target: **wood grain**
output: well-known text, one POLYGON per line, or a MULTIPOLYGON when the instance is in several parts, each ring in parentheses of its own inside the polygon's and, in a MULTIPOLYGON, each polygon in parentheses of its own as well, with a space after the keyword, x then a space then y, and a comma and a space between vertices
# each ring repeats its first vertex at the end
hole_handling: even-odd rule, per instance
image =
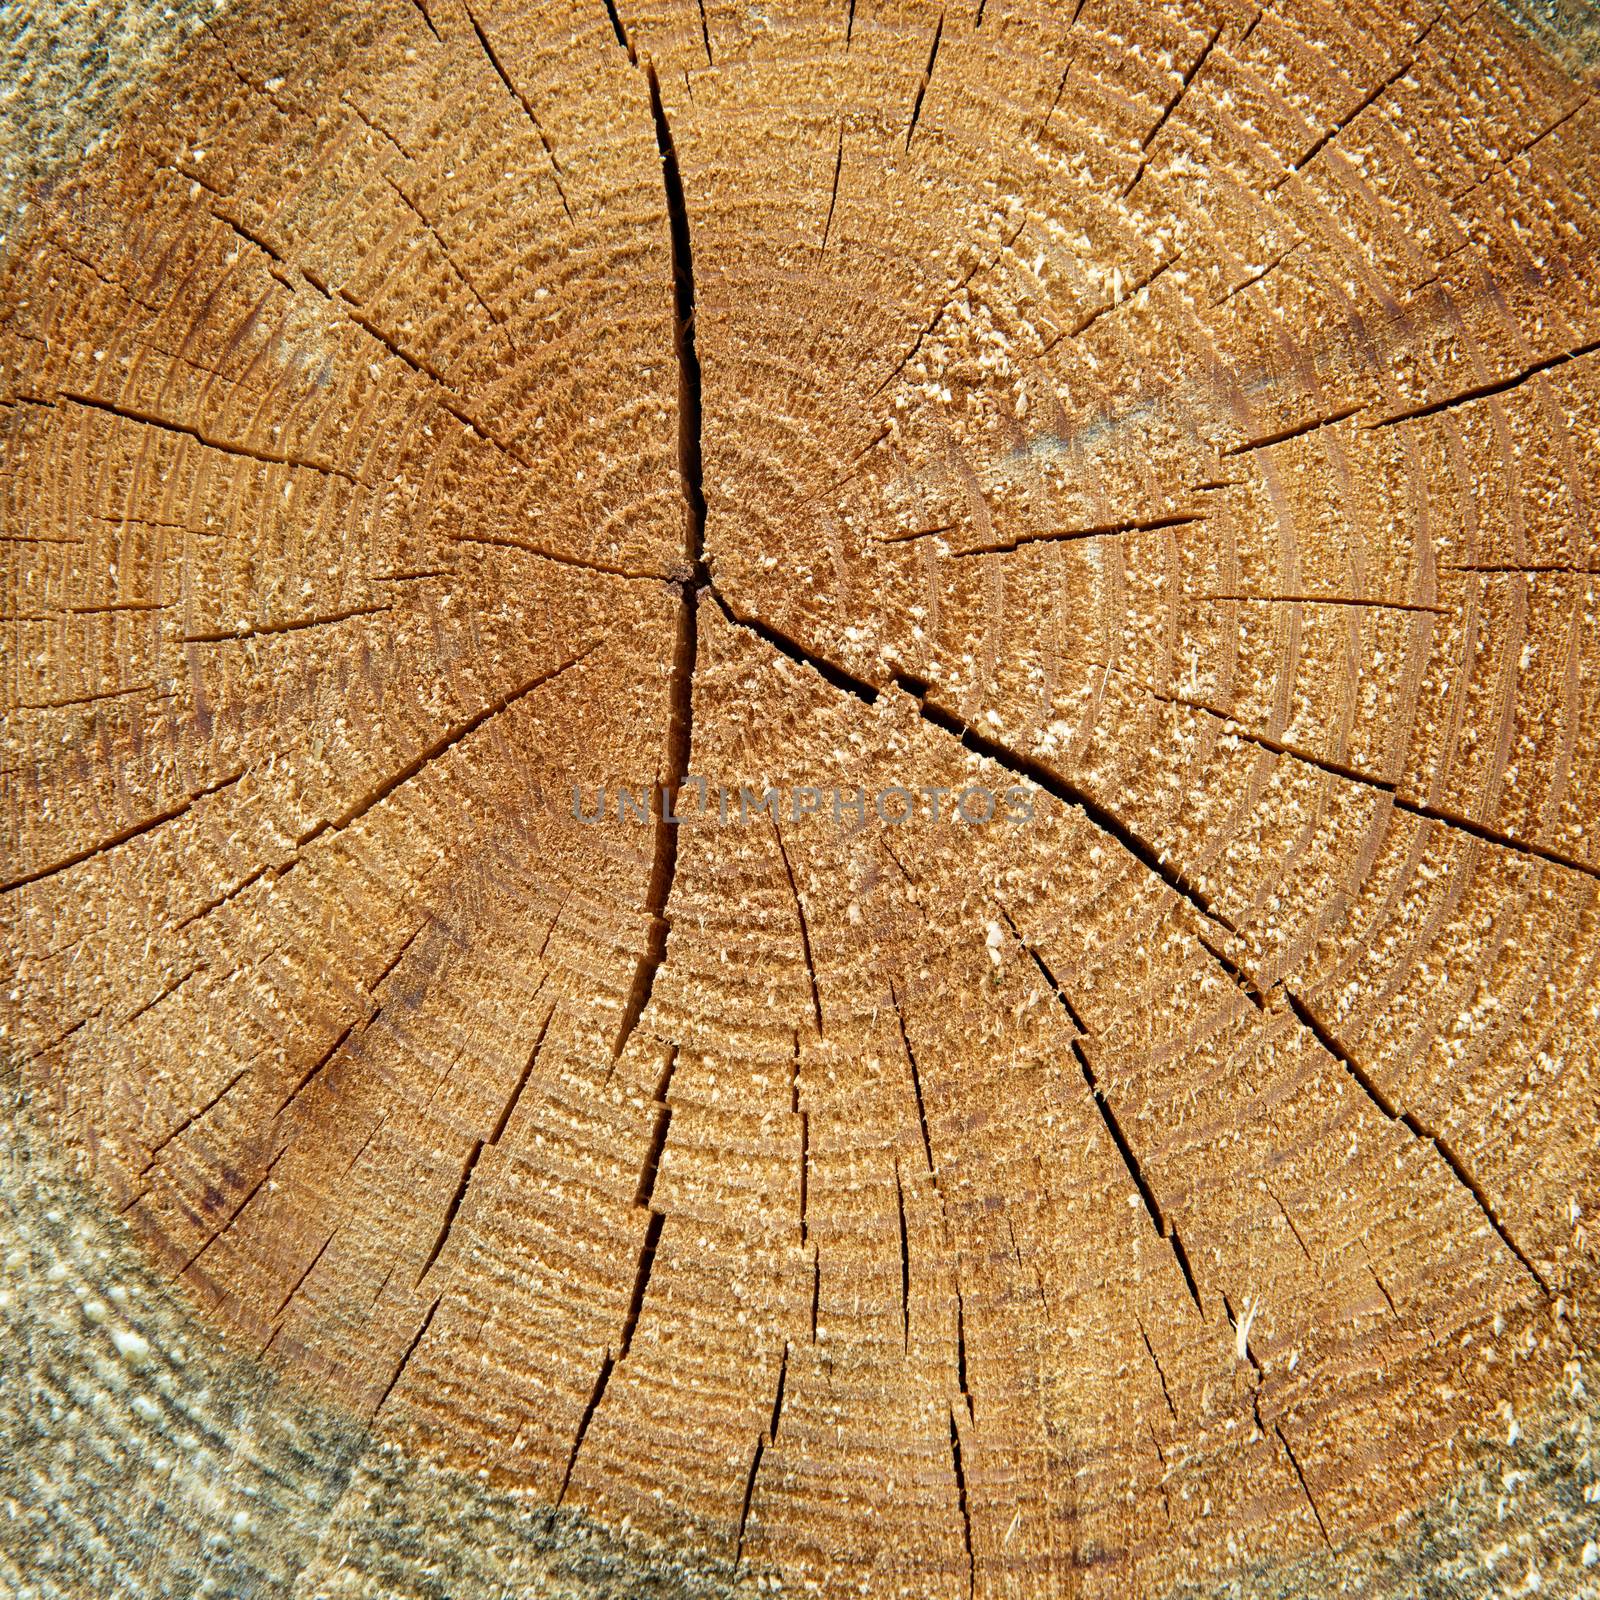
MULTIPOLYGON (((1581 1594, 1593 1242, 1600 906, 1595 727, 1600 305, 1589 268, 1600 151, 1582 30, 1562 57, 1488 5, 1149 3, 804 6, 255 0, 210 15, 119 98, 104 139, 68 169, 38 169, 0 264, 0 571, 4 576, 7 851, 0 878, 18 1150, 54 1143, 70 1214, 135 1254, 169 1318, 262 1418, 315 1416, 306 1492, 249 1581, 282 1593, 421 1592, 428 1552, 528 1544, 525 1592, 1118 1595, 1522 1581, 1526 1562, 1581 1594), (1501 1535, 1474 1474, 1536 1481, 1501 1535), (1026 822, 951 812, 973 790, 1029 797, 1026 822), (336 1500, 350 1577, 324 1560, 336 1500), (891 789, 918 797, 902 823, 871 804, 891 789)), ((60 1594, 96 1568, 84 1545, 16 1582, 60 1594)), ((511 1569, 467 1562, 443 1593, 489 1593, 511 1569)))

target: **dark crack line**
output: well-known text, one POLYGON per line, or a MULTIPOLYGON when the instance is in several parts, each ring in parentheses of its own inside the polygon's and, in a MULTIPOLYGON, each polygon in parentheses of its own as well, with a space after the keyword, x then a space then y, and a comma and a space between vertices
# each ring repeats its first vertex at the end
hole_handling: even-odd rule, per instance
POLYGON ((457 262, 448 242, 437 227, 399 183, 385 173, 385 182, 433 239, 447 265, 495 328, 510 351, 519 357, 522 353, 510 333, 503 318, 480 292, 473 280, 457 262))
POLYGON ((881 692, 878 686, 810 650, 797 640, 768 623, 735 610, 714 585, 708 592, 728 622, 749 632, 791 661, 814 671, 833 687, 869 705, 876 703, 881 692))
POLYGON ((499 1143, 527 1086, 541 1050, 556 1010, 556 1003, 552 1002, 536 1037, 527 1060, 486 1141, 491 1146, 499 1143))
POLYGON ((975 1564, 967 1483, 964 1468, 956 1409, 952 1407, 950 1415, 950 1438, 953 1474, 957 1495, 958 1511, 961 1519, 963 1544, 967 1562, 967 1593, 970 1600, 975 1590, 975 1564))
POLYGON ((1191 66, 1183 75, 1177 93, 1160 114, 1157 120, 1141 142, 1139 163, 1133 178, 1124 190, 1122 198, 1126 199, 1143 176, 1150 158, 1149 152, 1158 136, 1181 104, 1221 36, 1224 24, 1219 23, 1191 66))
POLYGON ((277 1164, 290 1147, 287 1143, 267 1160, 260 1175, 220 1225, 193 1251, 174 1275, 174 1279, 184 1277, 196 1263, 234 1224, 269 1180, 277 1164))
POLYGON ((613 1060, 619 1060, 651 997, 658 973, 665 961, 669 927, 667 912, 677 867, 678 835, 673 815, 677 796, 688 771, 692 745, 693 691, 699 644, 698 605, 701 591, 710 583, 704 555, 706 508, 703 486, 702 378, 695 337, 696 294, 688 212, 679 165, 654 63, 644 64, 665 191, 673 282, 674 350, 678 368, 678 464, 684 507, 684 561, 688 572, 678 584, 679 599, 674 654, 668 689, 668 725, 660 775, 653 801, 655 819, 653 859, 646 895, 647 934, 613 1048, 613 1060))
POLYGON ((1227 291, 1218 299, 1212 302, 1214 308, 1222 306, 1239 294, 1262 281, 1288 259, 1302 245, 1297 242, 1286 249, 1259 270, 1250 275, 1227 291))
POLYGON ((1307 1262, 1314 1265, 1314 1260, 1304 1238, 1285 1205, 1269 1184, 1267 1188, 1268 1195, 1272 1198, 1307 1262))
POLYGON ((733 1569, 736 1573, 742 1558, 746 1528, 756 1482, 768 1440, 764 1437, 757 1439, 746 1481, 736 1536, 733 1569))
MULTIPOLYGON (((417 166, 416 158, 391 132, 377 124, 360 106, 341 93, 339 102, 348 110, 371 132, 393 147, 410 166, 417 166)), ((324 288, 315 283, 314 287, 324 288)))
POLYGON ((527 96, 515 85, 488 37, 466 0, 461 0, 462 7, 485 55, 507 91, 521 106, 533 127, 550 164, 554 184, 569 223, 574 220, 562 181, 561 167, 553 148, 527 96))
POLYGON ((659 1211, 650 1211, 637 1266, 634 1284, 628 1308, 619 1336, 617 1354, 618 1362, 626 1358, 639 1321, 656 1257, 665 1216, 659 1211))
POLYGON ((1266 1011, 1266 997, 1249 973, 1225 951, 1202 935, 1197 934, 1196 938, 1204 950, 1258 1011, 1266 1011))
POLYGON ((903 1351, 909 1352, 910 1308, 910 1268, 909 1247, 904 1195, 898 1157, 895 1158, 894 1167, 897 1204, 903 1334, 903 1351))
POLYGON ((376 615, 393 610, 392 603, 353 607, 346 610, 306 618, 256 625, 234 630, 219 630, 181 636, 178 642, 184 644, 222 644, 330 626, 358 618, 376 615))
POLYGON ((558 1494, 551 1512, 550 1524, 564 1502, 583 1442, 603 1399, 616 1366, 627 1356, 640 1315, 655 1259, 664 1218, 661 1212, 652 1211, 646 1228, 629 1303, 616 1347, 606 1351, 589 1399, 579 1421, 558 1494))
POLYGON ((589 645, 578 654, 556 667, 538 675, 446 731, 403 766, 350 806, 338 818, 322 820, 296 841, 296 849, 302 849, 320 836, 345 830, 491 719, 578 665, 592 653, 598 645, 589 645))
POLYGON ((128 1027, 161 1004, 208 966, 202 961, 182 975, 152 999, 142 1005, 122 1019, 122 1027, 128 1027))
POLYGON ((195 793, 179 803, 127 827, 99 842, 48 865, 29 871, 0 884, 0 894, 5 894, 48 878, 107 853, 184 816, 200 801, 240 781, 246 774, 242 769, 227 778, 195 793))
MULTIPOLYGON (((131 694, 155 694, 155 683, 134 683, 133 687, 126 690, 102 690, 97 694, 77 694, 74 698, 57 701, 18 701, 12 710, 69 710, 76 706, 93 706, 96 702, 130 698, 131 694)), ((29 621, 49 622, 50 618, 41 617, 29 621)))
POLYGON ((777 1441, 785 1389, 790 1346, 786 1339, 780 1365, 771 1414, 765 1432, 757 1439, 746 1483, 736 1537, 733 1568, 736 1572, 742 1558, 747 1525, 757 1478, 766 1449, 777 1441))
POLYGON ((622 22, 615 0, 603 0, 617 42, 627 53, 630 61, 637 63, 637 54, 622 22))
POLYGON ((635 1196, 635 1205, 649 1211, 672 1118, 672 1107, 668 1098, 671 1081, 679 1059, 679 1046, 673 1045, 653 1099, 656 1110, 649 1144, 643 1161, 635 1196))
POLYGON ((1303 593, 1276 595, 1236 593, 1214 593, 1197 596, 1200 601, 1275 604, 1308 604, 1442 615, 1449 615, 1448 608, 1420 602, 1395 601, 1380 598, 1303 593))
MULTIPOLYGON (((1151 518, 1114 521, 1081 528, 1020 534, 1015 539, 952 551, 952 557, 957 559, 992 554, 1009 553, 1039 543, 1065 542, 1120 535, 1135 532, 1164 530, 1202 522, 1206 519, 1199 513, 1177 513, 1151 518)), ((921 537, 928 533, 942 533, 946 529, 931 529, 900 536, 895 542, 921 537)))
POLYGON ((1420 802, 1400 794, 1396 781, 1382 779, 1353 766, 1316 755, 1310 751, 1243 726, 1230 713, 1198 699, 1170 694, 1124 672, 1121 676, 1162 702, 1202 713, 1222 723, 1228 734, 1260 748, 1389 797, 1395 809, 1422 821, 1432 822, 1507 851, 1600 879, 1600 866, 1562 851, 1523 839, 1448 809, 1420 802))
POLYGON ((1142 1321, 1135 1312, 1135 1320, 1151 1362, 1157 1375, 1165 1403, 1174 1422, 1178 1421, 1178 1416, 1163 1369, 1142 1321))
MULTIPOLYGON (((984 266, 993 264, 975 260, 957 286, 940 304, 923 328, 919 331, 910 347, 881 382, 872 391, 873 398, 880 394, 902 374, 919 352, 922 346, 984 266)), ((1003 244, 1000 254, 1010 249, 1026 225, 1028 219, 1025 215, 1003 244)), ((854 459, 858 461, 871 452, 889 433, 886 425, 879 433, 854 459)), ((852 474, 847 474, 830 487, 830 492, 846 482, 852 474)))
POLYGON ((337 1035, 330 1046, 300 1078, 274 1111, 274 1117, 281 1115, 294 1101, 321 1073, 335 1057, 359 1026, 364 1031, 365 1027, 378 1013, 373 1011, 369 1016, 352 1021, 337 1035))
MULTIPOLYGON (((216 437, 199 427, 180 423, 157 414, 88 395, 63 391, 59 394, 62 400, 162 431, 187 438, 218 452, 260 463, 314 471, 325 476, 336 476, 352 484, 360 481, 348 470, 316 461, 299 459, 216 437)), ((33 401, 46 406, 52 402, 33 401)))
POLYGON ((1592 103, 1592 96, 1586 94, 1579 101, 1533 136, 1502 162, 1496 163, 1480 177, 1457 194, 1449 197, 1448 203, 1453 213, 1458 212, 1463 201, 1486 183, 1508 171, 1513 164, 1524 157, 1592 103))
POLYGON ((1414 1137, 1432 1146, 1436 1154, 1470 1196, 1499 1239, 1547 1297, 1552 1293, 1547 1281, 1513 1237, 1488 1197, 1444 1136, 1412 1112, 1400 1109, 1383 1091, 1326 1024, 1302 997, 1280 982, 1280 987, 1293 1013, 1328 1055, 1338 1062, 1384 1117, 1405 1127, 1414 1137))
POLYGON ((807 918, 792 865, 774 813, 768 811, 769 821, 784 869, 795 910, 803 958, 807 971, 816 1032, 819 1039, 825 1037, 824 1032, 819 989, 807 918))
POLYGON ((1225 917, 1213 909, 1207 896, 1120 817, 1040 761, 987 736, 955 712, 928 699, 929 686, 906 675, 896 675, 894 683, 913 698, 923 719, 958 739, 965 748, 1028 781, 1063 804, 1080 809, 1101 832, 1107 834, 1207 920, 1219 924, 1232 933, 1237 931, 1225 917))
MULTIPOLYGON (((280 1116, 328 1067, 352 1038, 358 1039, 382 1017, 384 1006, 380 1002, 365 1016, 354 1019, 347 1025, 323 1054, 300 1078, 276 1108, 274 1118, 280 1116)), ((433 918, 425 913, 422 921, 405 939, 396 953, 367 991, 369 996, 375 996, 376 992, 399 965, 423 929, 433 918)))
POLYGON ((1380 81, 1348 112, 1331 125, 1283 174, 1267 187, 1266 193, 1272 194, 1292 176, 1305 168, 1341 133, 1376 102, 1415 66, 1420 48, 1445 13, 1443 6, 1412 43, 1406 58, 1401 65, 1380 81))
POLYGON ((835 166, 833 173, 830 197, 821 244, 819 248, 819 255, 824 252, 831 232, 831 226, 837 201, 838 191, 842 169, 843 129, 843 120, 841 116, 839 123, 835 166))
POLYGON ((458 1182, 444 1213, 432 1245, 417 1274, 414 1287, 419 1287, 443 1250, 465 1197, 476 1167, 486 1145, 485 1139, 477 1139, 471 1146, 464 1163, 458 1182))
POLYGON ((414 1354, 428 1330, 442 1300, 442 1296, 434 1299, 424 1316, 417 1331, 406 1347, 388 1383, 374 1408, 373 1415, 377 1414, 388 1400, 414 1354))
POLYGON ((937 1181, 918 1063, 910 1043, 903 1010, 892 978, 889 984, 891 1002, 895 1012, 903 1048, 908 1062, 917 1109, 919 1126, 928 1171, 937 1181))
POLYGON ((646 568, 632 568, 562 553, 528 541, 507 537, 466 533, 451 535, 451 542, 516 550, 546 561, 597 574, 632 580, 648 580, 666 583, 674 582, 669 574, 646 568))
MULTIPOLYGON (((274 1316, 281 1317, 325 1253, 340 1230, 336 1226, 326 1237, 280 1302, 274 1316)), ((274 1338, 278 1330, 274 1329, 274 1338)))
POLYGON ((909 151, 922 109, 927 90, 930 85, 941 42, 945 17, 942 11, 936 27, 928 60, 920 79, 913 103, 904 147, 909 151))
POLYGON ((497 1143, 511 1112, 527 1081, 555 1008, 552 1004, 528 1061, 508 1102, 490 1135, 475 1141, 468 1154, 458 1183, 444 1214, 433 1244, 418 1274, 414 1287, 420 1287, 442 1252, 456 1220, 483 1152, 497 1143))
POLYGON ((1130 1178, 1133 1182, 1155 1231, 1171 1248, 1197 1310, 1203 1317, 1204 1313, 1197 1286, 1185 1252, 1136 1156, 1116 1115, 1098 1081, 1098 1077, 1082 1042, 1085 1030, 1064 989, 1037 949, 1025 939, 1005 907, 996 902, 1001 914, 1019 946, 1031 960, 1041 977, 1062 1007, 1076 1031, 1070 1042, 1070 1048, 1093 1102, 1130 1178))
POLYGON ((263 236, 249 229, 234 217, 213 207, 210 215, 224 224, 240 238, 265 254, 281 267, 288 265, 285 255, 263 236))
POLYGON ((799 1203, 800 1242, 803 1248, 808 1242, 808 1214, 810 1149, 809 1110, 798 1110, 796 1114, 800 1121, 799 1203))
POLYGON ((1332 1542, 1303 1470, 1280 1424, 1274 1422, 1273 1431, 1284 1450, 1325 1543, 1332 1549, 1332 1542))
POLYGON ((560 1488, 549 1518, 549 1525, 553 1525, 555 1514, 563 1504, 584 1439, 603 1399, 615 1365, 615 1359, 608 1350, 603 1360, 589 1399, 580 1417, 564 1472, 560 1488))
MULTIPOLYGON (((1030 782, 1066 806, 1078 808, 1101 832, 1105 833, 1210 922, 1236 934, 1236 927, 1211 905, 1208 897, 1123 819, 1042 762, 993 739, 953 711, 928 699, 932 686, 905 673, 895 673, 889 684, 911 697, 922 719, 960 741, 967 750, 1030 782)), ((791 660, 815 671, 829 684, 868 705, 876 704, 882 691, 880 687, 820 655, 765 622, 739 614, 713 586, 708 591, 727 620, 751 633, 791 660)))
POLYGON ((442 44, 443 40, 423 0, 412 0, 415 8, 421 16, 429 31, 438 43, 442 44))
POLYGON ((958 1280, 955 1286, 956 1304, 956 1357, 958 1389, 966 1405, 969 1418, 975 1417, 974 1402, 969 1383, 965 1330, 964 1297, 958 1280))
POLYGON ((1358 405, 1342 408, 1325 416, 1315 418, 1223 449, 1219 454, 1224 457, 1232 457, 1291 441, 1351 418, 1364 408, 1358 405))
POLYGON ((1389 1312, 1397 1321, 1401 1320, 1395 1303, 1381 1278, 1368 1259, 1367 1268, 1388 1308, 1389 1312))
POLYGON ((926 538, 939 536, 951 532, 956 524, 950 523, 943 523, 927 527, 900 532, 894 532, 877 536, 878 542, 884 544, 895 544, 912 542, 926 538))
POLYGON ((1478 385, 1441 400, 1433 401, 1378 419, 1368 426, 1374 428, 1390 427, 1404 422, 1433 416, 1449 409, 1511 391, 1535 377, 1600 351, 1600 339, 1533 364, 1506 378, 1478 385))
POLYGON ((191 1126, 214 1109, 249 1071, 254 1062, 248 1062, 234 1073, 221 1088, 204 1103, 189 1114, 151 1146, 148 1157, 141 1170, 141 1177, 148 1173, 162 1150, 180 1136, 191 1126))
POLYGON ((1140 281, 1124 289, 1120 298, 1114 294, 1103 303, 1082 316, 1074 326, 1058 333, 1046 342, 1040 354, 1048 355, 1065 338, 1077 338, 1102 319, 1125 306, 1130 305, 1141 292, 1149 288, 1180 259, 1184 253, 1180 250, 1162 260, 1140 281))
POLYGON ((1265 1375, 1263 1365, 1250 1344, 1248 1318, 1254 1314, 1248 1311, 1246 1326, 1242 1331, 1228 1295, 1224 1292, 1221 1297, 1227 1319, 1251 1369, 1253 1384, 1251 1396, 1251 1407, 1256 1426, 1264 1439, 1269 1432, 1275 1436, 1283 1449, 1324 1541, 1331 1549, 1331 1540, 1306 1478, 1279 1422, 1275 1421, 1269 1429, 1261 1414, 1261 1390, 1265 1375))

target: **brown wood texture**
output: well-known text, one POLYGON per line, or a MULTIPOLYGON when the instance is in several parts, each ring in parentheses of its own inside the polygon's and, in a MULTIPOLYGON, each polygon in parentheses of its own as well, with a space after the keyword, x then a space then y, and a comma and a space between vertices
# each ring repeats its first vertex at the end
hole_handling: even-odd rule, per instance
POLYGON ((799 4, 250 0, 206 17, 67 171, 38 174, 0 262, 0 573, 4 573, 7 1043, 28 1120, 89 1182, 72 1204, 117 1212, 194 1327, 293 1394, 560 1525, 674 1552, 726 1586, 839 1596, 1147 1596, 1272 1572, 1390 1546, 1464 1481, 1470 1442, 1579 1389, 1593 1306, 1600 969, 1599 297, 1593 267, 1600 142, 1592 70, 1486 4, 1229 0, 799 4))

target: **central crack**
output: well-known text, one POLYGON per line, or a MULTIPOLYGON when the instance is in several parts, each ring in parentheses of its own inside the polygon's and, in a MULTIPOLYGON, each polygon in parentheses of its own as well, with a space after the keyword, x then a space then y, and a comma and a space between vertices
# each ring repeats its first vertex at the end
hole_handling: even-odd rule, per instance
POLYGON ((654 844, 645 908, 650 920, 645 947, 635 973, 612 1054, 619 1059, 650 998, 656 977, 665 959, 669 922, 666 914, 677 865, 676 801, 689 767, 692 739, 693 683, 698 651, 698 602, 710 579, 704 555, 706 508, 703 487, 701 370, 695 342, 695 289, 689 223, 679 164, 654 64, 647 59, 643 66, 649 85, 651 110, 662 168, 669 228, 673 284, 674 350, 678 368, 678 466, 684 506, 684 539, 681 565, 671 584, 678 594, 674 649, 668 688, 668 725, 660 775, 653 794, 654 844))

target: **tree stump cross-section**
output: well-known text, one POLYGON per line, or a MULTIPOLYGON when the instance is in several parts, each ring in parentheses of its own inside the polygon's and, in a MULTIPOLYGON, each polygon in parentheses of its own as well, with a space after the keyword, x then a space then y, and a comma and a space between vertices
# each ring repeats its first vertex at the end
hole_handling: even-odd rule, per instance
MULTIPOLYGON (((1600 163, 1591 24, 1448 0, 731 4, 718 0, 239 0, 188 12, 100 109, 84 44, 73 159, 26 155, 32 101, 7 133, 15 220, 0 253, 0 569, 5 573, 7 850, 0 875, 16 1149, 35 1148, 217 1373, 204 1395, 272 1384, 259 1415, 317 1406, 341 1544, 291 1555, 292 1517, 245 1593, 417 1593, 487 1533, 550 1558, 514 1592, 981 1596, 1481 1592, 1594 1592, 1583 1511, 1536 1514, 1515 1498, 1530 1479, 1579 1506, 1593 1276, 1600 983, 1599 303, 1591 270, 1600 163), (372 1507, 441 1473, 404 1579, 353 1552, 410 1549, 372 1507), (1560 1470, 1508 1465, 1526 1434, 1560 1470)), ((39 5, 7 55, 57 83, 82 19, 39 5)), ((89 1283, 85 1352, 123 1311, 89 1283)), ((110 1354, 148 1372, 153 1340, 135 1328, 110 1354)), ((19 1262, 56 1233, 14 1219, 19 1262)), ((51 1589, 42 1539, 16 1580, 51 1589)), ((513 1592, 507 1568, 448 1592, 513 1592)))

